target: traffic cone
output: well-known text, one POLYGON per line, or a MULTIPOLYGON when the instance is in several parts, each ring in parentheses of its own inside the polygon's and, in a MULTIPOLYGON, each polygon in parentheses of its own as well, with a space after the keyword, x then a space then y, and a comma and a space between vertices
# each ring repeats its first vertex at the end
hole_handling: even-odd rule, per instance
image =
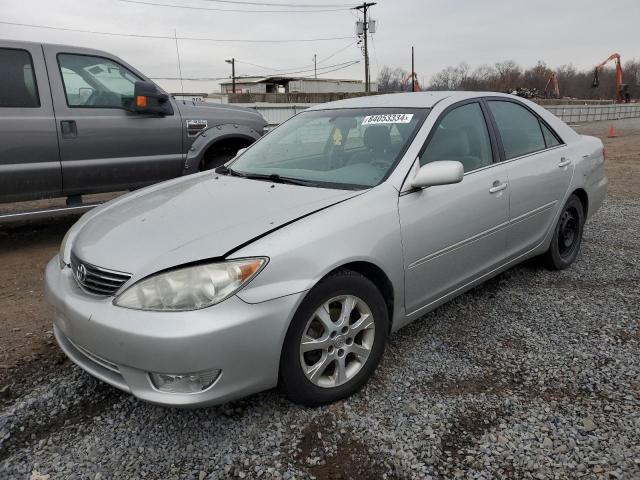
POLYGON ((615 132, 614 125, 612 124, 610 124, 609 132, 608 134, 608 138, 613 138, 617 137, 616 133, 615 132))

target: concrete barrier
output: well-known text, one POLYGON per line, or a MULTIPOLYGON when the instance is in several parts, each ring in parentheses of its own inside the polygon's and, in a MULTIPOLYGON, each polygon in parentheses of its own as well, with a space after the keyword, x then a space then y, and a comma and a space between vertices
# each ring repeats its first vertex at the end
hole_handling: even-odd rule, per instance
MULTIPOLYGON (((596 121, 625 119, 630 118, 640 118, 640 104, 636 103, 634 104, 583 105, 544 105, 542 106, 567 123, 574 124, 596 121)), ((294 104, 284 103, 248 103, 244 104, 233 104, 243 106, 254 109, 261 113, 271 126, 277 125, 285 121, 291 117, 315 104, 311 103, 298 103, 294 104)))

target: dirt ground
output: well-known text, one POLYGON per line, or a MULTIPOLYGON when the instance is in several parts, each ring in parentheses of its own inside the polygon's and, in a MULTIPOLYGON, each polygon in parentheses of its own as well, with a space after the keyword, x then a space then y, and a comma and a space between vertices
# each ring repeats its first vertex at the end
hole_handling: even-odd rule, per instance
MULTIPOLYGON (((57 252, 63 236, 79 216, 67 216, 59 218, 26 223, 17 223, 0 226, 0 391, 14 371, 20 366, 24 374, 28 369, 28 365, 38 359, 47 358, 54 362, 61 357, 53 339, 51 321, 44 301, 43 280, 44 267, 57 252)), ((606 171, 610 181, 609 195, 614 198, 636 200, 640 198, 640 119, 615 121, 617 138, 607 138, 609 122, 596 122, 575 127, 579 133, 597 136, 603 140, 607 153, 606 171)), ((0 211, 64 204, 59 199, 43 202, 33 202, 0 206, 0 211)))

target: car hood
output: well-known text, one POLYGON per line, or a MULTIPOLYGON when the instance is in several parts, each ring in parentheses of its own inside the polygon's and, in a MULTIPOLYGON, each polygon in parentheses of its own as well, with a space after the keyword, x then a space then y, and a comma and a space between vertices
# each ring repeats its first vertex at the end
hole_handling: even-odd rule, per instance
POLYGON ((194 261, 225 256, 233 250, 269 232, 309 214, 323 209, 357 195, 362 192, 290 185, 219 175, 209 172, 150 187, 115 200, 88 214, 72 238, 72 250, 77 257, 84 261, 104 268, 131 273, 137 279, 156 271, 194 261))
POLYGON ((266 122, 260 113, 253 109, 231 104, 221 104, 206 102, 198 102, 177 100, 176 104, 181 114, 184 119, 204 119, 213 121, 211 126, 215 123, 234 123, 234 121, 242 123, 242 121, 258 122, 263 126, 266 122))

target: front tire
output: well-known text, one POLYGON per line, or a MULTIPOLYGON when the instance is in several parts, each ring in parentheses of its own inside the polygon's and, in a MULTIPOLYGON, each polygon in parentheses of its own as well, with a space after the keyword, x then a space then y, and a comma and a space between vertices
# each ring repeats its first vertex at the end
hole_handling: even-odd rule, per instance
POLYGON ((547 264, 551 269, 560 270, 567 268, 574 262, 578 255, 580 248, 585 220, 585 214, 583 205, 579 198, 575 195, 571 195, 564 206, 554 230, 554 234, 549 248, 545 255, 545 259, 547 264))
POLYGON ((309 292, 295 314, 285 339, 280 367, 280 386, 290 400, 309 406, 323 405, 351 395, 361 389, 374 372, 382 357, 388 336, 389 319, 385 302, 380 292, 372 282, 357 272, 344 270, 331 275, 320 282, 309 292))

